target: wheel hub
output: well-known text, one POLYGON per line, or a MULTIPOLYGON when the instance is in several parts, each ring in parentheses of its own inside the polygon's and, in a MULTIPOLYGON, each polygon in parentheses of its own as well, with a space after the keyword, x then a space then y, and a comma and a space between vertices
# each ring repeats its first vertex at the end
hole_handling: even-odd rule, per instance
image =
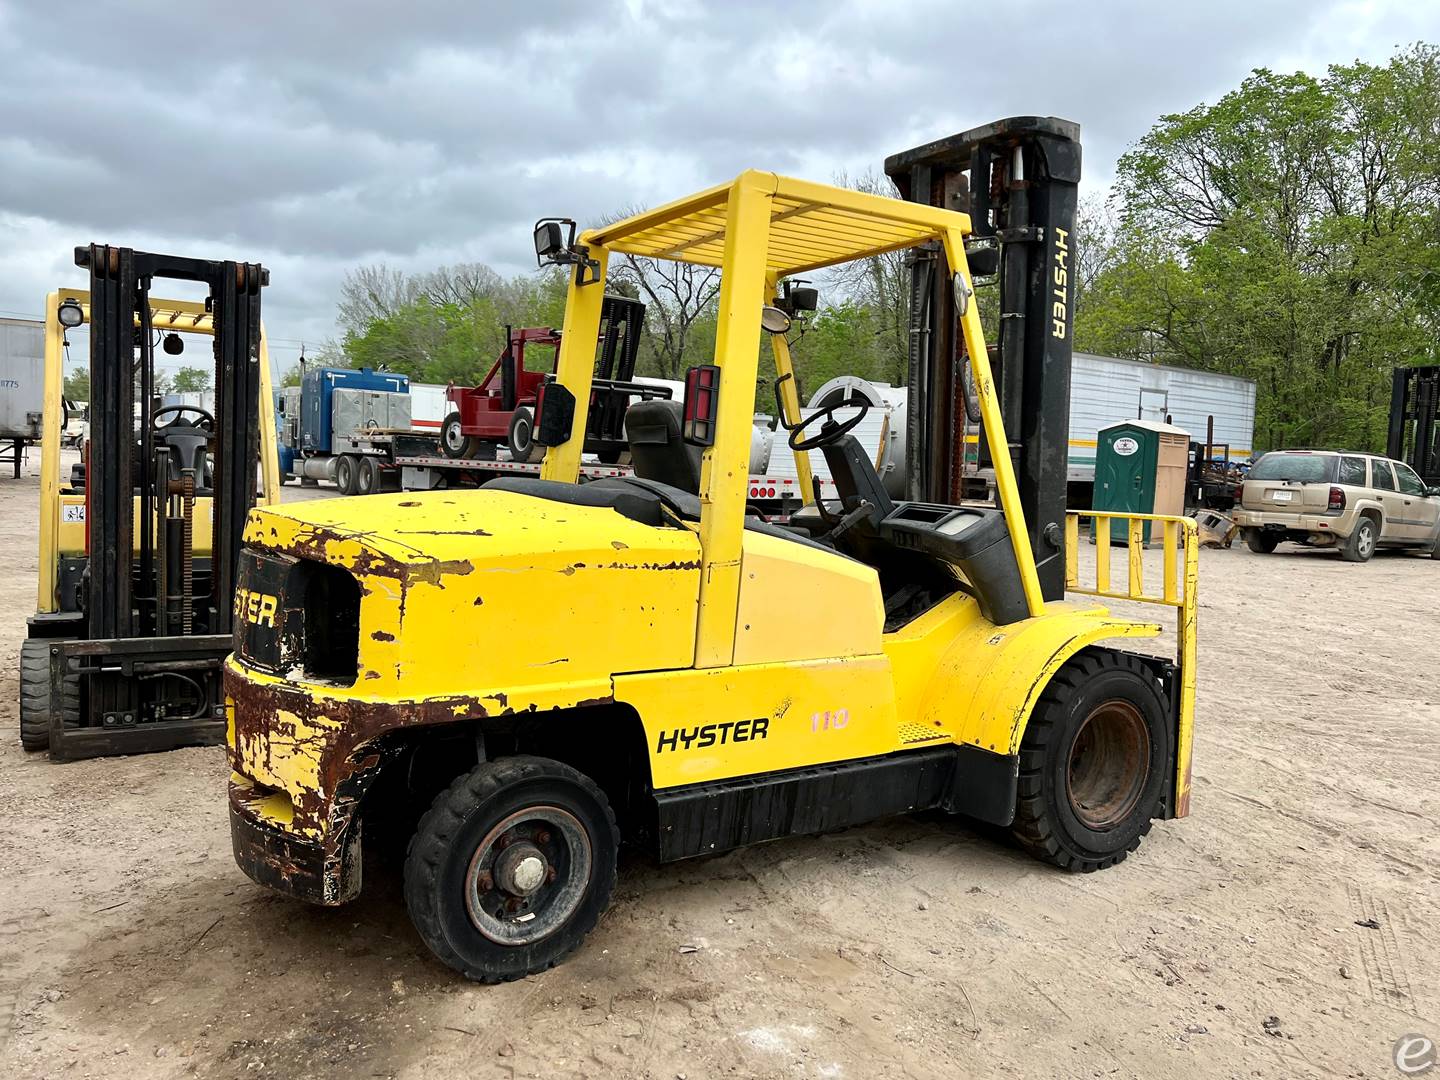
POLYGON ((522 842, 508 847, 497 860, 495 875, 496 885, 515 896, 527 896, 535 892, 546 879, 550 867, 542 852, 532 844, 522 842))
POLYGON ((1135 705, 1123 699, 1116 699, 1099 704, 1082 724, 1072 744, 1066 777, 1066 789, 1072 811, 1082 824, 1097 831, 1114 827, 1132 812, 1145 787, 1150 754, 1150 737, 1143 715, 1135 705))
POLYGON ((498 944, 517 946, 541 941, 561 927, 573 915, 586 893, 594 865, 590 841, 583 825, 569 810, 551 805, 535 805, 517 811, 496 822, 475 847, 466 875, 464 900, 471 922, 480 933, 498 944))

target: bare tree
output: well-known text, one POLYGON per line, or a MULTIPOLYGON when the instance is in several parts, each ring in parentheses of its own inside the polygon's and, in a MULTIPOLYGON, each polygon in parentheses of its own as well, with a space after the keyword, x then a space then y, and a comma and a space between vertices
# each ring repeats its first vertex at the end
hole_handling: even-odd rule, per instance
MULTIPOLYGON (((878 327, 877 335, 883 376, 892 384, 903 384, 907 376, 908 363, 909 297, 910 285, 909 252, 902 250, 874 256, 836 267, 830 273, 830 278, 839 293, 871 309, 878 327)), ((898 198, 899 193, 889 178, 869 169, 853 178, 843 171, 835 175, 834 184, 869 194, 898 198)))
POLYGON ((504 290, 505 282, 493 269, 482 263, 462 263, 443 267, 414 279, 414 287, 420 296, 437 306, 452 304, 463 307, 482 299, 494 298, 504 290))
MULTIPOLYGON (((620 254, 609 268, 609 279, 623 288, 631 288, 647 305, 644 334, 663 378, 679 379, 686 367, 687 349, 693 342, 696 323, 713 311, 720 285, 719 269, 668 260, 656 260, 627 254, 620 254)), ((640 211, 632 208, 621 211, 611 221, 629 216, 640 211)))
POLYGON ((391 317, 418 298, 419 290, 416 281, 401 271, 390 268, 383 264, 375 264, 347 271, 341 285, 337 318, 342 330, 361 336, 371 324, 379 320, 391 317))

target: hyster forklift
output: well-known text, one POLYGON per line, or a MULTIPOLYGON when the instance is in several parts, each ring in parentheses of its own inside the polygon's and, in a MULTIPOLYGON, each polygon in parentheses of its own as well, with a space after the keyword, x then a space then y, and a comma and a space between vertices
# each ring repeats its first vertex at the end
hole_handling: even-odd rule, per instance
MULTIPOLYGON (((447 400, 453 408, 442 424, 440 443, 445 455, 455 459, 494 458, 494 447, 504 445, 515 461, 534 462, 542 459, 546 448, 533 438, 534 406, 541 386, 553 377, 554 365, 562 339, 561 333, 550 327, 507 328, 507 345, 479 385, 473 387, 447 386, 447 400), (526 353, 547 349, 552 357, 548 372, 528 365, 526 353)), ((626 450, 623 419, 631 401, 669 396, 669 389, 633 382, 645 307, 641 302, 621 296, 606 296, 602 306, 600 338, 592 380, 585 452, 595 453, 603 464, 617 464, 626 450)))
POLYGON ((22 647, 20 722, 22 745, 62 760, 223 742, 227 723, 220 668, 232 645, 235 572, 247 514, 258 500, 269 503, 278 491, 272 399, 259 302, 268 275, 260 265, 176 257, 101 245, 76 249, 76 264, 90 271, 90 287, 51 292, 46 303, 45 424, 42 444, 38 607, 22 647), (59 422, 67 333, 89 324, 89 437, 81 460, 62 478, 59 422), (188 341, 212 346, 216 409, 158 403, 156 356, 182 353, 188 341), (150 291, 158 279, 199 283, 206 292, 204 300, 164 300, 150 291))
POLYGON ((361 889, 361 832, 408 835, 403 892, 418 934, 444 963, 480 982, 518 978, 554 965, 593 928, 611 898, 622 839, 666 862, 935 807, 1006 827, 1036 857, 1072 871, 1109 868, 1134 851, 1153 820, 1188 813, 1197 553, 1192 522, 1149 517, 1166 541, 1162 587, 1147 593, 1139 543, 1112 589, 1108 524, 1101 523, 1094 584, 1081 584, 1075 519, 1063 515, 1065 415, 1045 418, 1044 444, 1010 446, 975 299, 966 243, 997 247, 1004 315, 1025 321, 1004 360, 1029 398, 1068 356, 1072 304, 1065 288, 1078 158, 1070 124, 1051 132, 1004 124, 952 142, 926 168, 939 178, 946 154, 981 172, 983 223, 957 208, 871 195, 760 172, 575 237, 560 219, 540 223, 534 238, 542 259, 573 267, 557 374, 538 394, 535 439, 547 448, 541 476, 494 479, 475 491, 384 496, 252 511, 240 571, 236 648, 224 675, 232 707, 230 809, 235 858, 252 879, 316 904, 341 905, 361 889), (783 279, 888 251, 923 249, 946 304, 922 304, 946 351, 932 364, 929 345, 916 361, 950 373, 967 356, 998 488, 999 507, 891 498, 851 431, 864 406, 821 409, 803 421, 786 342, 783 279), (576 484, 608 262, 618 252, 721 268, 715 360, 688 370, 684 400, 636 403, 628 418, 634 476, 576 484), (785 429, 799 465, 823 453, 841 498, 808 505, 780 524, 747 508, 745 481, 763 330, 770 332, 785 429), (1069 591, 1162 603, 1180 614, 1178 661, 1120 651, 1101 642, 1158 636, 1162 627, 1059 596, 1069 591), (1022 244, 1022 273, 1005 270, 1022 244))

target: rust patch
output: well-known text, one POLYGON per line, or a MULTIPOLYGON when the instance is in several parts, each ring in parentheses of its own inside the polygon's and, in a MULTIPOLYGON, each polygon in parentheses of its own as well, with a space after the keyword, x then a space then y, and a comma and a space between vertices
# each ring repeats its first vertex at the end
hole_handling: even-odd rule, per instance
POLYGON ((384 630, 376 630, 370 635, 373 640, 384 642, 392 642, 396 640, 394 635, 384 630))
POLYGON ((420 502, 412 500, 407 500, 397 503, 397 506, 409 508, 418 507, 422 505, 420 502))
POLYGON ((270 769, 272 745, 282 745, 314 762, 317 786, 292 793, 295 830, 329 838, 339 836, 350 822, 369 776, 383 764, 384 754, 369 744, 383 734, 397 729, 492 716, 486 701, 506 709, 505 695, 459 695, 381 703, 341 699, 319 700, 301 688, 254 683, 227 668, 224 674, 225 691, 234 702, 234 745, 231 764, 241 766, 247 757, 270 769))
POLYGON ((628 550, 628 545, 623 542, 616 540, 611 540, 611 546, 616 550, 628 550))
POLYGON ((478 596, 472 601, 472 606, 478 607, 483 605, 483 599, 478 596))

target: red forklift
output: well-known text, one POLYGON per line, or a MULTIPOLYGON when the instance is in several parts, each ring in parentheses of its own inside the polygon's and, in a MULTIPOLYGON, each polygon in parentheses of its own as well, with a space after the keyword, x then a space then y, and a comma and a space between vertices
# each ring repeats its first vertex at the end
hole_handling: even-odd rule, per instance
MULTIPOLYGON (((477 387, 447 386, 447 398, 452 408, 442 424, 440 443, 447 458, 494 460, 497 447, 505 447, 516 462, 538 462, 546 449, 533 438, 535 403, 541 387, 553 378, 562 333, 552 327, 507 328, 507 347, 477 387), (548 362, 528 368, 525 361, 527 347, 549 350, 548 362)), ((645 306, 640 301, 618 296, 605 296, 596 356, 585 451, 596 454, 604 464, 617 464, 627 448, 623 417, 632 400, 672 397, 669 388, 633 382, 645 306)))

